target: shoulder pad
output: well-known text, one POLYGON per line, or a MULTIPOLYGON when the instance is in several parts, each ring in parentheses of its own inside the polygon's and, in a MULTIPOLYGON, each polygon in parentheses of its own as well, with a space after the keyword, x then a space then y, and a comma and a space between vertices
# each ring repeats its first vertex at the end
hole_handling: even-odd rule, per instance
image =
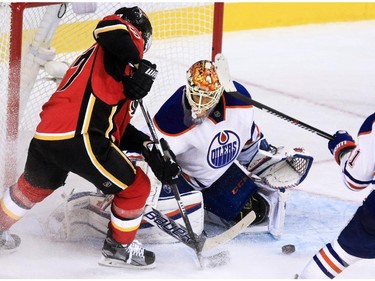
POLYGON ((358 136, 359 135, 366 134, 370 134, 372 131, 373 126, 375 121, 375 113, 371 114, 373 115, 368 116, 364 122, 361 126, 359 130, 358 136))
POLYGON ((163 134, 170 135, 178 135, 189 129, 184 123, 184 111, 182 103, 183 91, 184 86, 182 86, 165 102, 156 114, 154 118, 154 122, 157 127, 163 134))
MULTIPOLYGON (((224 92, 225 99, 227 107, 228 106, 244 106, 248 107, 250 106, 246 103, 224 92)), ((251 95, 243 85, 235 81, 233 81, 234 84, 238 92, 243 95, 247 97, 251 98, 251 95)))

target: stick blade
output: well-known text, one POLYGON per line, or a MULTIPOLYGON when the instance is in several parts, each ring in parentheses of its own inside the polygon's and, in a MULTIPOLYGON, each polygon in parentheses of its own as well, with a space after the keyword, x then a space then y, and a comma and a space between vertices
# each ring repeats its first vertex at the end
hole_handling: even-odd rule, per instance
POLYGON ((226 58, 223 54, 220 53, 215 56, 215 69, 219 78, 220 82, 223 86, 226 92, 230 92, 237 91, 234 85, 230 74, 228 62, 226 58))
POLYGON ((251 211, 241 220, 236 224, 224 232, 216 236, 208 238, 205 241, 202 248, 202 252, 215 248, 228 242, 241 233, 255 220, 256 216, 254 211, 251 211))

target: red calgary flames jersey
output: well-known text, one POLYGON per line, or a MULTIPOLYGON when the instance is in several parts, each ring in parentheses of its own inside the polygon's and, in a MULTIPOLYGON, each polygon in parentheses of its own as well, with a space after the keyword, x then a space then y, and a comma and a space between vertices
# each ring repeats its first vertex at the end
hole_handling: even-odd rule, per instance
MULTIPOLYGON (((72 138, 75 136, 89 132, 96 132, 104 135, 119 145, 119 142, 124 131, 131 119, 135 109, 131 100, 126 98, 124 92, 124 87, 122 81, 117 81, 110 75, 106 71, 104 63, 104 49, 97 43, 95 43, 75 60, 68 70, 55 93, 51 97, 43 106, 40 115, 41 120, 36 129, 35 138, 45 140, 60 140, 72 138)), ((132 26, 115 15, 102 19, 109 22, 108 26, 101 24, 100 32, 109 32, 120 29, 124 30, 129 33, 133 41, 139 52, 141 60, 143 56, 144 43, 138 31, 132 26)), ((132 68, 128 63, 125 68, 125 75, 130 75, 132 68)))

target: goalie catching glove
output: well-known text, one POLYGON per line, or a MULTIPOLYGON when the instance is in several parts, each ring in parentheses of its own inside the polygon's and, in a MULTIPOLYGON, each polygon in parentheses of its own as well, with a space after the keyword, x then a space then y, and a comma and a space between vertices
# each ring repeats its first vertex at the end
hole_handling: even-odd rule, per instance
POLYGON ((147 143, 147 147, 143 147, 142 152, 143 157, 144 155, 145 160, 151 168, 156 177, 164 184, 174 184, 181 172, 180 166, 176 162, 175 154, 171 151, 167 142, 165 139, 161 138, 160 141, 161 149, 163 150, 164 158, 157 146, 158 144, 154 142, 147 143))
POLYGON ((276 148, 274 147, 269 151, 267 151, 260 149, 259 150, 247 167, 247 170, 260 177, 264 183, 273 188, 278 189, 295 187, 303 181, 307 175, 311 167, 314 158, 302 148, 296 148, 287 150, 283 147, 276 148))
POLYGON ((156 69, 156 65, 146 60, 142 60, 139 64, 138 69, 134 72, 132 76, 126 76, 123 78, 124 92, 129 99, 134 100, 141 99, 146 96, 151 89, 153 83, 158 73, 156 69))

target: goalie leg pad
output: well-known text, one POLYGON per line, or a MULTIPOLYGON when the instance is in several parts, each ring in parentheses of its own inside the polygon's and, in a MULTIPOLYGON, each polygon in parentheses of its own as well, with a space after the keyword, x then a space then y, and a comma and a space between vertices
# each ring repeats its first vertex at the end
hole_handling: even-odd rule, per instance
POLYGON ((42 225, 47 235, 56 240, 61 241, 77 241, 89 238, 96 239, 105 239, 108 228, 108 224, 110 220, 110 211, 113 195, 105 195, 101 193, 89 192, 79 192, 67 196, 66 201, 61 204, 49 217, 46 222, 42 222, 42 225))
POLYGON ((247 228, 245 232, 250 233, 269 233, 275 237, 275 238, 279 238, 282 234, 284 229, 284 225, 286 212, 286 204, 290 194, 290 190, 286 189, 275 189, 268 186, 261 182, 257 182, 258 188, 258 195, 262 197, 269 205, 269 212, 266 219, 258 225, 251 225, 247 228))
POLYGON ((227 221, 233 221, 239 214, 253 194, 259 189, 251 178, 235 163, 212 185, 208 188, 202 191, 205 204, 205 210, 227 221))
MULTIPOLYGON (((52 213, 47 222, 41 222, 47 235, 56 240, 78 241, 89 238, 94 239, 105 239, 108 228, 108 224, 110 221, 110 212, 113 195, 105 195, 101 193, 85 192, 71 194, 67 199, 65 203, 63 203, 52 213)), ((201 192, 197 191, 190 191, 192 192, 181 193, 181 198, 183 202, 193 229, 195 233, 201 234, 203 230, 204 224, 203 198, 201 192)), ((142 221, 137 233, 136 238, 151 243, 173 243, 178 241, 171 236, 144 221, 142 221)), ((176 201, 174 197, 163 197, 157 204, 157 208, 163 213, 174 219, 179 223, 185 225, 179 211, 176 201)))
MULTIPOLYGON (((202 233, 204 226, 204 210, 203 197, 201 192, 193 190, 189 192, 181 193, 181 199, 183 203, 190 222, 193 230, 198 235, 202 233)), ((146 241, 149 243, 170 243, 177 242, 177 240, 171 236, 164 232, 158 228, 144 221, 142 221, 141 225, 137 233, 137 239, 146 241)), ((185 225, 180 213, 175 197, 173 195, 165 196, 161 196, 168 194, 163 191, 157 203, 157 209, 162 213, 166 215, 174 220, 181 225, 185 225)))

